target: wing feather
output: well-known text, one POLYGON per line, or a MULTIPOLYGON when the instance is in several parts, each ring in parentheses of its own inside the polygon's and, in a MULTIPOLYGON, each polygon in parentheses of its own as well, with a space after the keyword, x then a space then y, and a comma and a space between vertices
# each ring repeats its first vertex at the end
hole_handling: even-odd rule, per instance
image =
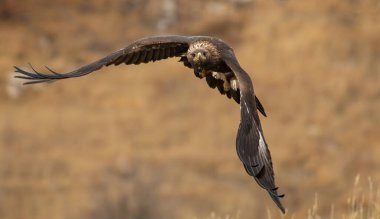
POLYGON ((168 48, 165 48, 165 55, 166 59, 168 57, 170 57, 170 47, 166 47, 168 48))
POLYGON ((141 50, 140 52, 135 52, 132 59, 130 64, 137 64, 138 59, 139 60, 141 54, 141 50))
POLYGON ((151 61, 153 56, 154 50, 149 50, 148 49, 147 54, 145 58, 144 63, 147 63, 151 61))
POLYGON ((242 162, 247 173, 253 177, 258 184, 268 192, 272 199, 281 210, 282 212, 286 212, 280 200, 283 195, 278 195, 274 177, 274 173, 269 149, 264 137, 261 125, 257 111, 258 107, 262 106, 255 97, 252 82, 249 76, 240 66, 232 50, 233 49, 225 51, 222 55, 222 57, 227 66, 231 69, 238 81, 240 92, 240 99, 241 119, 237 135, 236 142, 237 152, 239 157, 242 162))
POLYGON ((209 86, 209 87, 214 89, 217 85, 217 79, 214 78, 211 74, 207 74, 206 77, 206 81, 209 86))
POLYGON ((234 100, 239 104, 240 104, 240 90, 237 91, 231 90, 231 95, 234 100))
POLYGON ((154 62, 159 59, 160 54, 160 50, 159 49, 155 49, 154 52, 152 60, 154 62))
POLYGON ((162 59, 166 59, 167 58, 165 48, 161 48, 160 51, 160 55, 159 55, 162 59))
POLYGON ((176 54, 176 50, 175 47, 170 47, 169 52, 169 57, 171 57, 175 55, 176 54))
POLYGON ((15 66, 15 72, 21 74, 14 77, 19 78, 31 80, 25 84, 39 83, 53 81, 57 80, 83 76, 100 69, 104 66, 115 65, 120 65, 121 63, 130 64, 139 64, 142 62, 147 63, 152 61, 156 61, 172 57, 178 57, 188 50, 189 45, 192 41, 192 37, 180 36, 176 36, 161 36, 144 38, 136 41, 124 48, 116 51, 107 56, 92 63, 84 66, 73 71, 61 74, 54 72, 49 69, 50 74, 38 72, 32 68, 32 72, 26 71, 15 66))
POLYGON ((147 53, 146 49, 145 51, 144 49, 143 51, 141 51, 139 59, 137 60, 135 64, 137 65, 144 61, 146 57, 147 53))
POLYGON ((124 62, 124 61, 127 56, 127 54, 123 55, 122 55, 116 59, 114 59, 116 60, 112 63, 117 66, 118 65, 119 65, 124 62))

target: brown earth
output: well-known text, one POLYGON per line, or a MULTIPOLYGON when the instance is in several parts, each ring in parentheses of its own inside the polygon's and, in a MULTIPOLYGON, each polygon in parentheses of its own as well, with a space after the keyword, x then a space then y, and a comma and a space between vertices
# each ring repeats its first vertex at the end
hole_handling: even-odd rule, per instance
POLYGON ((349 1, 333 0, 224 1, 118 0, 114 1, 44 0, 28 0, 22 1, 0 0, 0 219, 50 218, 205 218, 212 212, 242 218, 265 218, 269 209, 273 218, 281 218, 280 214, 266 193, 245 172, 235 152, 235 137, 239 119, 239 107, 230 100, 209 89, 205 82, 195 78, 190 70, 171 60, 147 65, 110 67, 90 76, 34 87, 21 87, 11 77, 13 65, 25 67, 29 61, 40 68, 45 64, 58 71, 66 71, 97 59, 141 37, 160 34, 212 35, 222 38, 234 47, 241 64, 253 77, 256 92, 270 116, 262 119, 266 138, 270 145, 277 181, 281 192, 285 193, 284 203, 290 217, 305 218, 314 201, 314 194, 318 192, 320 217, 328 217, 332 203, 337 213, 345 211, 347 194, 351 191, 353 180, 358 173, 365 177, 371 176, 375 184, 380 180, 380 36, 380 0, 349 1), (12 88, 19 94, 9 93, 12 88))

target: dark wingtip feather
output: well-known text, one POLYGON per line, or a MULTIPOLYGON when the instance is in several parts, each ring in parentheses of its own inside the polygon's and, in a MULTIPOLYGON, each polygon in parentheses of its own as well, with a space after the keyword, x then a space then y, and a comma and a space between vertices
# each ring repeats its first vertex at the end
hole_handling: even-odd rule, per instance
POLYGON ((280 195, 277 194, 278 187, 270 188, 269 187, 261 177, 265 174, 265 168, 262 168, 255 174, 254 170, 245 164, 244 166, 249 175, 253 176, 253 177, 260 187, 264 188, 269 194, 270 195, 272 199, 281 211, 283 213, 285 213, 285 209, 282 204, 280 199, 284 197, 285 196, 284 194, 280 195))
POLYGON ((263 106, 260 101, 257 97, 256 95, 255 98, 257 108, 263 116, 267 117, 267 115, 263 106))
POLYGON ((60 77, 63 78, 68 78, 62 74, 57 72, 53 70, 47 66, 45 65, 44 67, 49 71, 55 75, 60 77))
POLYGON ((285 195, 279 195, 281 196, 273 194, 270 191, 269 193, 272 199, 284 215, 285 213, 285 209, 281 202, 280 198, 281 198, 285 195))
MULTIPOLYGON (((283 212, 281 213, 285 213, 285 209, 282 204, 280 200, 281 197, 282 199, 285 195, 284 194, 278 195, 277 191, 278 189, 278 187, 270 187, 271 185, 267 183, 265 179, 263 179, 263 178, 265 174, 265 167, 262 167, 256 174, 251 170, 253 169, 248 169, 249 170, 253 172, 250 173, 249 171, 248 173, 253 176, 258 185, 263 188, 268 192, 272 199, 280 209, 283 212)), ((247 171, 247 167, 246 169, 247 171)))
POLYGON ((41 83, 51 83, 55 81, 54 79, 40 79, 42 80, 37 80, 25 82, 24 81, 23 85, 27 85, 41 83))
MULTIPOLYGON (((14 66, 15 70, 15 72, 20 74, 22 75, 16 75, 13 77, 27 80, 29 80, 29 81, 22 83, 25 85, 49 82, 56 81, 48 76, 50 75, 46 75, 39 72, 35 70, 33 66, 29 63, 28 63, 31 68, 33 71, 33 73, 29 72, 26 71, 16 66, 14 66)), ((57 73, 46 67, 46 68, 54 74, 57 75, 61 75, 57 73)))

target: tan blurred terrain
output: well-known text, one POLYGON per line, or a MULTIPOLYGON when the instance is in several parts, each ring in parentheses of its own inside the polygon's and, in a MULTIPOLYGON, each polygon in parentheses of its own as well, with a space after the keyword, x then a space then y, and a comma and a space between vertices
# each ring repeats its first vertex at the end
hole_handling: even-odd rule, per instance
POLYGON ((277 183, 286 195, 283 201, 288 210, 288 218, 306 218, 308 209, 314 204, 314 194, 318 193, 320 217, 328 218, 332 204, 337 214, 346 210, 346 202, 356 175, 371 176, 375 186, 380 183, 380 0, 369 0, 249 1, 121 0, 112 1, 46 0, 0 0, 0 219, 91 218, 95 219, 122 218, 206 218, 212 212, 242 218, 266 218, 268 208, 273 218, 282 217, 268 196, 245 172, 235 152, 235 137, 240 117, 238 105, 211 89, 174 59, 145 65, 109 67, 89 76, 40 86, 20 87, 18 82, 10 79, 13 65, 28 68, 27 63, 32 63, 41 71, 44 64, 60 72, 67 71, 93 61, 141 37, 160 34, 213 35, 221 38, 233 46, 242 66, 253 76, 255 89, 269 116, 261 119, 272 154, 277 183))

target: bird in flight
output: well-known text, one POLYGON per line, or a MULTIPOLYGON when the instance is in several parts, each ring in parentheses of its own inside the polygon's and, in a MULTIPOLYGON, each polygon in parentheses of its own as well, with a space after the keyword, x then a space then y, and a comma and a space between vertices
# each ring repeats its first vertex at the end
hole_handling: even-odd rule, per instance
POLYGON ((285 210, 280 199, 285 195, 278 195, 271 158, 267 143, 264 137, 258 111, 266 117, 264 108, 254 93, 253 85, 250 77, 239 64, 232 48, 220 39, 207 36, 182 36, 171 35, 167 36, 160 36, 148 37, 140 39, 123 48, 112 53, 99 60, 67 73, 58 73, 46 67, 50 72, 49 74, 37 72, 31 65, 33 72, 26 71, 15 66, 15 72, 20 73, 14 77, 30 80, 24 84, 31 84, 55 81, 65 79, 84 76, 98 70, 104 66, 126 64, 128 65, 133 64, 147 63, 174 57, 178 57, 180 62, 185 66, 194 70, 195 76, 201 79, 204 77, 208 85, 212 88, 217 88, 221 94, 236 101, 240 106, 241 119, 236 138, 236 143, 237 153, 247 173, 254 178, 259 185, 268 192, 272 199, 284 214, 285 210))

